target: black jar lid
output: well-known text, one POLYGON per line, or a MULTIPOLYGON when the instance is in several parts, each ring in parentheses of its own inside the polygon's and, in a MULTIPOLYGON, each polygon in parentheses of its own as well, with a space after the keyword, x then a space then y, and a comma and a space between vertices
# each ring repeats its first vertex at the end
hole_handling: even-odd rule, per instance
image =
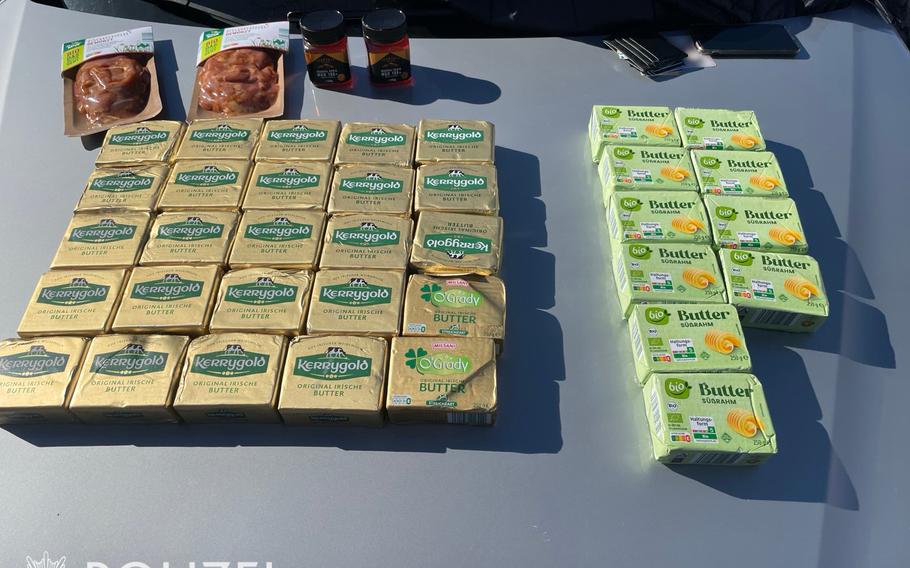
POLYGON ((341 39, 345 36, 345 30, 344 17, 341 12, 334 10, 322 10, 309 13, 300 18, 300 28, 305 39, 310 42, 318 44, 328 44, 333 43, 341 39))
POLYGON ((363 16, 362 20, 363 36, 367 39, 380 43, 393 43, 405 37, 407 30, 407 23, 405 13, 398 9, 383 9, 374 11, 363 16))

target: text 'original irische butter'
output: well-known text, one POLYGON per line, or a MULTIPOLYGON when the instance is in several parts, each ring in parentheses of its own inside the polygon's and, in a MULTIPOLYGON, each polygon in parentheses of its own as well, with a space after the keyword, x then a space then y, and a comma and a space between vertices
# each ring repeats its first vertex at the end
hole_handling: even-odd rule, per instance
POLYGON ((122 302, 113 324, 113 330, 119 333, 130 332, 144 333, 153 332, 180 333, 195 335, 206 333, 215 293, 222 270, 217 266, 203 266, 173 265, 171 266, 139 267, 134 269, 124 290, 122 302))
POLYGON ((149 221, 149 212, 109 211, 76 213, 70 222, 51 264, 51 268, 104 268, 131 267, 136 263, 147 233, 149 221))
POLYGON ((325 222, 325 214, 321 211, 291 210, 286 211, 250 210, 243 213, 228 262, 232 269, 255 266, 267 266, 285 268, 306 269, 315 268, 319 255, 325 222))
POLYGON ((308 333, 312 335, 344 333, 390 337, 400 333, 401 312, 404 290, 404 271, 353 270, 321 270, 316 274, 307 322, 308 333))
POLYGON ((278 410, 286 424, 382 426, 383 421, 382 409, 384 398, 388 348, 387 341, 382 338, 347 336, 326 336, 322 337, 303 337, 290 341, 284 368, 278 410))
POLYGON ((431 211, 481 214, 486 215, 497 215, 499 211, 499 199, 496 167, 491 164, 445 163, 425 164, 417 169, 414 207, 416 212, 431 211))
POLYGON ((232 241, 238 217, 238 213, 215 211, 197 211, 193 212, 165 212, 156 217, 149 234, 149 239, 141 256, 139 264, 144 266, 178 264, 224 264, 232 241))
POLYGON ((698 192, 698 185, 688 150, 680 148, 667 148, 611 146, 604 153, 598 168, 598 172, 605 198, 611 193, 616 191, 623 192, 645 190, 684 191, 698 192))
POLYGON ((72 335, 93 336, 109 332, 116 309, 120 301, 121 293, 127 271, 123 269, 101 270, 53 270, 42 275, 30 300, 18 329, 19 336, 26 337, 45 335, 72 335))
POLYGON ((259 162, 254 167, 248 182, 242 209, 268 209, 277 210, 298 209, 325 210, 332 173, 331 164, 320 162, 259 162))
POLYGON ((716 150, 736 150, 759 151, 765 150, 765 143, 753 110, 742 110, 675 108, 675 116, 684 146, 690 148, 716 150))
POLYGON ((187 127, 176 156, 178 160, 191 159, 209 160, 214 159, 237 159, 250 160, 256 147, 263 124, 262 118, 218 118, 216 119, 201 119, 195 120, 187 127))
POLYGON ((66 409, 88 339, 75 337, 43 337, 29 340, 9 339, 0 341, 0 423, 5 424, 50 422, 57 421, 72 421, 73 417, 66 409))
POLYGON ((504 338, 506 311, 506 291, 502 280, 496 277, 433 277, 415 273, 409 279, 406 291, 402 333, 407 336, 434 336, 487 337, 500 341, 504 338))
POLYGON ((185 421, 193 423, 230 422, 279 422, 276 406, 281 369, 283 365, 287 339, 283 336, 237 333, 221 333, 197 338, 190 343, 173 408, 185 421))
POLYGON ((650 192, 632 193, 610 193, 607 203, 607 219, 611 239, 618 243, 628 243, 654 241, 673 243, 692 243, 707 244, 711 243, 711 232, 709 220, 699 194, 692 192, 650 192))
POLYGON ((309 301, 313 274, 308 271, 285 272, 268 268, 251 268, 231 271, 223 276, 210 326, 211 332, 239 331, 297 335, 302 331, 309 301))
POLYGON ((392 344, 386 400, 386 408, 391 422, 440 422, 452 424, 491 425, 495 420, 497 405, 497 381, 495 347, 492 339, 478 338, 429 338, 397 337, 392 339, 392 344))
POLYGON ((727 196, 746 196, 780 198, 788 196, 787 186, 775 155, 770 152, 729 151, 692 150, 692 156, 698 180, 702 193, 727 196))
POLYGON ((331 214, 369 213, 392 214, 402 216, 410 216, 414 189, 414 169, 384 165, 347 165, 338 167, 334 174, 327 209, 331 214))
POLYGON ((326 229, 322 253, 319 265, 321 269, 332 268, 361 268, 403 270, 407 268, 412 241, 413 223, 412 219, 390 215, 366 214, 337 215, 330 218, 326 229))
POLYGON ((175 163, 172 168, 166 185, 158 203, 158 209, 165 211, 178 210, 205 210, 212 209, 237 211, 240 206, 249 171, 249 162, 245 160, 216 160, 182 160, 175 163))
POLYGON ((183 356, 190 338, 176 335, 107 335, 94 338, 86 354, 69 407, 71 412, 85 423, 102 423, 177 422, 177 417, 171 408, 175 389, 182 368, 183 356))
POLYGON ((141 211, 150 211, 155 209, 160 191, 167 178, 168 169, 166 165, 152 164, 137 164, 130 167, 121 168, 105 167, 95 169, 90 175, 82 195, 76 207, 77 212, 89 211, 112 208, 141 211))
POLYGON ((705 204, 711 221, 715 245, 722 248, 743 249, 759 249, 769 252, 802 253, 808 252, 808 245, 795 202, 789 198, 779 199, 742 199, 724 196, 705 196, 705 204))
POLYGON ((418 164, 441 162, 491 163, 494 159, 494 128, 492 123, 480 120, 436 120, 424 119, 419 122, 417 137, 416 160, 418 164))
POLYGON ((413 267, 422 272, 438 275, 464 275, 469 274, 488 275, 498 273, 501 265, 502 221, 500 217, 430 212, 420 214, 417 224, 410 262, 413 267))
POLYGON ((161 120, 152 120, 128 125, 117 126, 108 130, 105 136, 102 148, 96 161, 97 166, 128 165, 153 162, 166 163, 173 159, 185 127, 184 122, 161 120))
POLYGON ((755 376, 747 373, 699 373, 687 374, 655 373, 650 375, 642 391, 649 423, 653 455, 660 463, 675 464, 742 466, 760 464, 777 452, 777 441, 762 386, 755 376))
POLYGON ((413 126, 402 124, 391 124, 355 122, 345 124, 341 131, 335 159, 335 164, 386 164, 410 167, 413 162, 415 139, 415 130, 413 126))
POLYGON ((589 125, 589 140, 593 161, 597 164, 606 148, 613 145, 632 146, 647 146, 680 147, 681 142, 672 111, 667 107, 601 106, 594 105, 589 125))
POLYGON ((304 120, 271 120, 266 122, 255 157, 256 161, 284 162, 289 160, 330 162, 334 156, 340 128, 339 121, 306 119, 304 120))

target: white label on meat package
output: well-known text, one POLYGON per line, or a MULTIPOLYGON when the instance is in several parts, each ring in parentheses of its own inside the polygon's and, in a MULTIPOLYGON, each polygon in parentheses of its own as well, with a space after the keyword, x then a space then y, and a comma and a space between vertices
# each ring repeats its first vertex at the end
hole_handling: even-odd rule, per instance
POLYGON ((154 53, 154 41, 152 28, 147 26, 123 31, 107 35, 70 41, 63 43, 61 53, 61 71, 65 71, 88 60, 106 55, 125 53, 154 53))
POLYGON ((285 21, 275 22, 228 28, 208 30, 200 34, 197 56, 197 66, 218 52, 230 49, 245 47, 255 47, 271 49, 287 52, 289 44, 289 23, 285 21))

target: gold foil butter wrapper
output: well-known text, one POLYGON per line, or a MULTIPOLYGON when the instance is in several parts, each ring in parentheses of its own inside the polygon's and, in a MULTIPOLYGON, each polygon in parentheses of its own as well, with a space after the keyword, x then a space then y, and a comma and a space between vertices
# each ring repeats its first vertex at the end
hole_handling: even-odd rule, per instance
POLYGON ((198 335, 206 333, 221 272, 218 266, 171 265, 171 266, 139 267, 133 270, 125 289, 120 307, 112 325, 116 333, 173 333, 198 335))
POLYGON ((419 271, 436 275, 465 275, 470 274, 487 275, 499 273, 501 263, 502 230, 502 219, 498 217, 446 213, 426 212, 421 214, 418 220, 411 256, 411 265, 419 271))
POLYGON ((160 192, 167 179, 168 167, 162 164, 137 164, 130 167, 103 167, 95 169, 89 176, 82 195, 76 207, 77 212, 91 211, 111 208, 142 211, 151 211, 155 209, 160 192))
POLYGON ((256 266, 269 266, 282 268, 309 269, 315 268, 321 246, 325 222, 325 214, 320 211, 264 211, 250 210, 243 214, 229 259, 229 263, 232 269, 256 266))
POLYGON ((283 365, 287 339, 282 336, 237 333, 221 333, 197 338, 190 343, 173 408, 186 422, 195 423, 239 422, 280 422, 276 408, 281 369, 283 365))
POLYGON ((474 120, 435 120, 425 119, 420 121, 418 128, 416 158, 418 164, 438 162, 494 163, 494 125, 488 121, 474 120))
POLYGON ((413 164, 415 137, 415 130, 413 126, 402 124, 391 124, 356 122, 345 124, 342 128, 335 160, 336 164, 385 164, 409 167, 413 164))
POLYGON ((281 162, 289 160, 331 162, 334 156, 340 128, 340 122, 328 120, 271 120, 266 122, 255 157, 256 161, 271 162, 281 162))
POLYGON ((328 212, 334 214, 372 213, 410 216, 412 207, 414 182, 414 173, 413 169, 394 166, 370 165, 349 165, 337 168, 334 174, 328 204, 328 212))
POLYGON ((19 336, 30 337, 44 335, 68 335, 93 336, 109 332, 120 298, 127 270, 121 269, 101 270, 53 270, 42 275, 29 302, 18 329, 19 336))
POLYGON ((285 423, 305 425, 336 425, 379 426, 383 425, 383 409, 388 348, 387 341, 382 338, 347 336, 325 336, 321 337, 301 337, 291 341, 285 362, 278 409, 285 423))
POLYGON ((398 337, 392 339, 386 407, 391 422, 435 422, 472 425, 493 425, 497 407, 497 378, 494 340, 479 338, 424 338, 398 337))
POLYGON ((130 267, 136 264, 147 234, 150 216, 147 212, 112 211, 75 213, 67 229, 51 264, 51 269, 70 268, 109 268, 130 267))
POLYGON ((206 210, 210 209, 236 211, 240 206, 249 171, 249 162, 245 160, 183 160, 175 163, 172 168, 166 185, 158 203, 158 209, 163 211, 184 210, 206 210))
POLYGON ((307 323, 308 333, 312 335, 341 333, 390 337, 399 334, 404 286, 404 271, 366 270, 321 270, 316 274, 307 323))
POLYGON ((152 120, 138 123, 113 127, 107 131, 102 147, 96 162, 97 166, 122 165, 156 162, 166 163, 173 159, 186 125, 181 121, 152 120))
POLYGON ((87 351, 69 407, 71 412, 85 423, 172 423, 178 420, 171 407, 189 337, 173 335, 105 335, 93 339, 87 351))
POLYGON ((241 331, 279 334, 292 336, 300 334, 303 329, 314 274, 309 271, 286 272, 268 268, 249 268, 231 271, 223 276, 210 326, 211 332, 241 331))
POLYGON ((291 209, 325 210, 328 193, 332 175, 332 169, 330 163, 316 162, 260 162, 255 164, 248 182, 243 204, 243 210, 256 209, 286 210, 291 209))
POLYGON ((262 118, 218 118, 216 119, 202 119, 194 120, 187 128, 176 156, 177 160, 190 159, 209 160, 214 159, 235 159, 250 160, 256 147, 263 124, 262 118))
POLYGON ((407 336, 485 337, 500 341, 504 338, 506 311, 506 292, 503 281, 496 277, 433 277, 421 274, 411 275, 406 290, 402 331, 407 336))
POLYGON ((330 217, 327 225, 319 268, 358 268, 404 270, 407 268, 412 241, 413 223, 411 219, 389 215, 370 214, 338 215, 330 217))
POLYGON ((207 211, 167 212, 157 216, 149 233, 149 239, 141 256, 139 264, 144 266, 178 264, 225 264, 239 215, 233 212, 207 211))
POLYGON ((420 166, 417 171, 414 207, 415 211, 419 213, 426 211, 468 213, 486 215, 498 215, 500 209, 496 166, 489 164, 448 163, 433 163, 420 166))
POLYGON ((42 337, 34 339, 9 339, 0 341, 0 424, 40 423, 45 422, 70 422, 75 419, 66 409, 88 340, 77 337, 42 337))

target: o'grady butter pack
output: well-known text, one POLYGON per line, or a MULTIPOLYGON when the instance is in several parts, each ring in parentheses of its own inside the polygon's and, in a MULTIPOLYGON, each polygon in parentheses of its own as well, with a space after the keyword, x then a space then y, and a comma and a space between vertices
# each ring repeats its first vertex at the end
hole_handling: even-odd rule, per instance
POLYGON ((683 145, 687 148, 718 150, 734 150, 761 151, 765 150, 765 143, 753 110, 741 110, 676 108, 675 115, 679 130, 682 134, 683 145))
POLYGON ((138 164, 127 168, 117 168, 105 167, 94 170, 86 183, 84 191, 76 208, 77 212, 114 208, 129 210, 146 211, 154 210, 161 190, 167 178, 168 169, 166 165, 138 164))
POLYGON ((799 332, 810 332, 818 328, 829 315, 829 303, 817 261, 808 255, 779 254, 753 251, 722 249, 720 255, 731 302, 738 310, 744 326, 799 332))
POLYGON ((61 421, 72 421, 73 417, 66 409, 88 339, 75 337, 42 337, 30 340, 9 339, 0 341, 0 424, 35 423, 61 421))
POLYGON ((490 164, 434 163, 421 166, 417 171, 414 208, 417 213, 425 211, 468 213, 487 215, 497 215, 500 209, 496 166, 490 164))
POLYGON ((42 335, 69 335, 94 336, 109 332, 121 295, 127 270, 121 269, 101 270, 53 270, 42 275, 31 298, 18 328, 20 337, 30 337, 42 335))
POLYGON ((337 168, 334 174, 328 204, 328 212, 334 214, 369 213, 392 214, 402 216, 410 216, 412 205, 414 186, 414 171, 409 168, 384 165, 348 165, 337 168))
POLYGON ((631 243, 613 245, 613 270, 620 302, 624 317, 628 317, 636 304, 659 303, 725 303, 726 299, 723 277, 714 251, 710 246, 693 244, 631 243))
POLYGON ((219 118, 215 119, 196 119, 187 128, 176 157, 178 160, 189 159, 200 159, 204 160, 219 159, 235 159, 250 160, 256 147, 263 124, 262 118, 219 118))
POLYGON ((135 124, 116 126, 107 131, 102 148, 96 161, 97 166, 126 165, 142 163, 167 163, 173 159, 185 127, 184 122, 161 120, 151 120, 135 124))
POLYGON ((759 249, 770 252, 803 253, 808 252, 808 247, 795 202, 789 198, 781 199, 740 199, 735 197, 717 196, 705 196, 705 202, 712 225, 715 245, 720 248, 743 249, 759 249))
POLYGON ((418 274, 410 275, 406 292, 404 311, 403 336, 435 336, 484 337, 502 341, 505 330, 506 306, 506 289, 501 279, 495 277, 439 278, 418 274))
POLYGON ((356 122, 345 124, 342 128, 335 159, 335 164, 384 164, 410 167, 413 163, 415 140, 415 130, 413 126, 402 124, 390 124, 356 122))
POLYGON ((498 217, 448 213, 426 212, 419 215, 410 262, 413 267, 422 272, 438 275, 465 275, 469 274, 488 275, 498 273, 501 265, 502 228, 502 219, 498 217))
POLYGON ((69 224, 51 265, 51 269, 68 268, 87 268, 94 267, 103 268, 132 267, 136 262, 147 233, 149 221, 149 212, 112 211, 76 213, 69 224))
POLYGON ((146 266, 176 264, 225 264, 232 240, 238 217, 237 213, 216 211, 198 211, 194 212, 168 212, 158 215, 153 224, 144 250, 140 258, 140 265, 146 266))
POLYGON ((494 128, 492 123, 480 120, 433 120, 425 119, 420 121, 418 128, 416 158, 418 164, 441 162, 492 163, 494 159, 494 128))
POLYGON ((278 210, 299 209, 324 210, 332 173, 331 164, 318 162, 259 162, 255 166, 248 182, 242 209, 265 209, 278 210))
POLYGON ((245 160, 184 160, 176 163, 170 172, 170 176, 158 203, 158 209, 165 211, 178 210, 206 210, 211 209, 235 211, 239 209, 249 170, 249 163, 245 160))
POLYGON ((306 119, 304 120, 271 120, 266 122, 255 157, 256 161, 282 162, 289 160, 330 162, 334 156, 340 128, 339 121, 306 119))
POLYGON ((249 210, 245 212, 241 220, 229 259, 229 263, 232 269, 255 266, 268 266, 284 268, 307 269, 315 268, 319 257, 326 215, 321 211, 291 210, 282 212, 249 210))
POLYGON ((672 112, 668 107, 603 106, 594 105, 589 125, 589 140, 594 163, 599 163, 606 148, 613 145, 632 146, 649 146, 680 147, 681 143, 672 112))
POLYGON ((635 361, 637 380, 642 384, 650 372, 694 372, 747 371, 751 369, 751 362, 736 309, 727 304, 651 304, 635 306, 629 318, 629 327, 635 361))
POLYGON ((693 150, 692 154, 698 180, 702 193, 707 194, 730 196, 744 196, 784 198, 789 195, 782 173, 775 155, 769 152, 693 150))
POLYGON ((266 268, 251 268, 228 272, 222 279, 216 307, 211 319, 210 330, 214 332, 237 331, 271 333, 287 335, 298 335, 302 331, 309 300, 313 274, 308 271, 287 272, 266 268))
POLYGON ((607 218, 611 239, 617 243, 629 243, 655 241, 671 243, 709 244, 711 240, 710 224, 700 196, 693 192, 656 192, 626 193, 611 193, 607 203, 607 218))
POLYGON ((597 169, 601 182, 605 200, 610 193, 617 191, 623 192, 643 190, 684 191, 698 192, 698 185, 688 151, 680 148, 660 148, 617 146, 610 146, 604 153, 597 169))
POLYGON ((381 270, 321 270, 316 274, 307 322, 307 330, 310 335, 344 333, 390 337, 400 333, 401 313, 404 290, 404 272, 381 270))
POLYGON ((412 241, 413 223, 412 219, 389 215, 359 214, 361 215, 335 215, 328 221, 319 268, 361 268, 403 270, 407 268, 412 241))

